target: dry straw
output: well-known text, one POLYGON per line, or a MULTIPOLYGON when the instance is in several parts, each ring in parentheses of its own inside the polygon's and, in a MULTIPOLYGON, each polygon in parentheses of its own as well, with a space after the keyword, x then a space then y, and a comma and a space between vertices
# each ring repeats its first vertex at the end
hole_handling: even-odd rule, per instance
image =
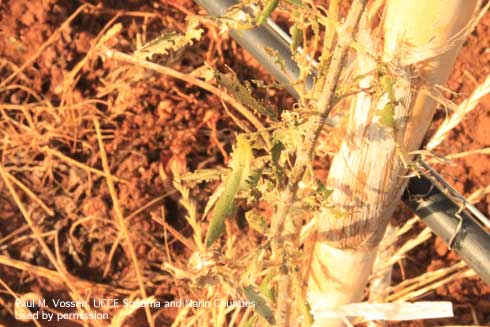
POLYGON ((476 108, 479 102, 482 98, 490 93, 490 76, 489 74, 482 84, 478 85, 469 98, 464 100, 456 109, 451 116, 445 119, 441 125, 437 130, 427 145, 427 150, 432 150, 442 143, 442 141, 446 138, 448 133, 453 129, 470 113, 476 108))

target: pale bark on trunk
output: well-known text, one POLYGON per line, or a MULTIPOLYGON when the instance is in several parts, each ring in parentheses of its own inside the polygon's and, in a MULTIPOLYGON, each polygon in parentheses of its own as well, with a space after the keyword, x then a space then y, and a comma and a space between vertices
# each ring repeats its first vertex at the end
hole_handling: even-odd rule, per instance
MULTIPOLYGON (((313 310, 331 309, 347 303, 360 301, 376 256, 377 247, 384 233, 387 223, 399 201, 405 184, 407 171, 400 154, 418 149, 430 124, 435 108, 435 102, 427 91, 436 84, 445 84, 458 52, 464 40, 464 36, 454 39, 468 25, 475 12, 477 0, 387 0, 384 24, 383 60, 396 66, 395 93, 398 103, 395 109, 395 129, 380 124, 377 112, 387 103, 386 96, 377 99, 368 93, 359 93, 351 103, 346 124, 346 134, 338 152, 333 161, 327 182, 327 188, 334 190, 330 198, 335 210, 324 208, 320 214, 317 241, 313 252, 308 283, 308 297, 313 310), (432 56, 433 50, 440 51, 437 56, 432 56)), ((357 59, 357 74, 365 74, 377 69, 377 64, 373 57, 359 53, 357 59)), ((377 83, 374 74, 370 74, 359 83, 361 87, 369 88, 377 83)), ((316 319, 315 326, 342 326, 343 322, 337 321, 316 319)), ((369 39, 360 35, 358 41, 362 44, 369 39)))

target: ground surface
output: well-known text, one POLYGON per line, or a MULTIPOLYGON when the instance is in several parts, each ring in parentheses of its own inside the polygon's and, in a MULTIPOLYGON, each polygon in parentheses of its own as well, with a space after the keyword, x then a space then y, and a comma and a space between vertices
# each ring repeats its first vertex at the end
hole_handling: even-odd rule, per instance
MULTIPOLYGON (((120 244, 114 226, 115 204, 103 177, 101 161, 92 118, 98 115, 112 174, 123 181, 118 186, 119 204, 136 238, 136 253, 142 261, 156 295, 170 300, 179 294, 179 286, 161 272, 160 265, 170 254, 165 251, 162 219, 188 237, 190 229, 183 221, 184 212, 178 204, 179 197, 174 194, 161 196, 172 191, 171 180, 172 168, 182 172, 225 165, 238 127, 226 112, 219 97, 183 81, 104 57, 94 50, 95 42, 102 30, 117 22, 122 24, 122 30, 103 44, 128 53, 135 51, 135 39, 150 40, 166 31, 185 30, 185 14, 200 11, 191 1, 90 1, 94 5, 79 13, 75 12, 84 2, 60 0, 0 0, 0 67, 1 161, 5 170, 35 195, 16 187, 19 200, 15 202, 4 180, 0 178, 0 256, 18 260, 18 265, 0 263, 0 278, 16 293, 39 292, 48 297, 62 296, 55 277, 46 279, 44 273, 33 273, 33 267, 53 267, 43 254, 26 225, 18 203, 24 204, 25 213, 43 230, 69 272, 82 280, 129 289, 137 289, 137 281, 120 244), (69 24, 64 23, 74 12, 76 16, 69 24)), ((269 78, 229 37, 216 38, 216 30, 208 29, 204 40, 179 52, 157 59, 160 64, 187 73, 207 62, 218 67, 230 66, 243 79, 269 78)), ((490 288, 477 278, 473 277, 451 282, 426 295, 424 299, 453 301, 457 317, 447 320, 389 324, 395 326, 471 325, 490 325, 490 288)), ((459 103, 490 74, 490 14, 487 14, 465 44, 448 85, 453 100, 459 103)), ((454 129, 438 151, 442 154, 456 153, 490 146, 490 96, 487 96, 461 125, 454 129)), ((395 283, 444 266, 450 266, 460 259, 437 238, 433 237, 414 250, 395 268, 393 279, 395 283)), ((465 195, 490 184, 490 161, 487 155, 471 155, 437 167, 444 177, 465 195)), ((0 301, 0 323, 9 326, 28 326, 12 319, 12 296, 2 287, 0 301)), ((201 210, 217 184, 207 183, 194 188, 192 192, 201 210)), ((285 94, 261 92, 265 100, 279 108, 287 108, 293 100, 285 94)), ((183 261, 191 252, 175 239, 168 244, 173 262, 183 261)), ((176 315, 170 310, 162 313, 158 320, 159 327, 169 325, 176 315)), ((486 195, 476 206, 490 216, 490 196, 486 195)), ((399 217, 409 218, 408 209, 401 207, 399 217)), ((436 115, 436 123, 445 118, 442 110, 436 115)), ((111 288, 101 288, 101 294, 111 293, 111 288)))

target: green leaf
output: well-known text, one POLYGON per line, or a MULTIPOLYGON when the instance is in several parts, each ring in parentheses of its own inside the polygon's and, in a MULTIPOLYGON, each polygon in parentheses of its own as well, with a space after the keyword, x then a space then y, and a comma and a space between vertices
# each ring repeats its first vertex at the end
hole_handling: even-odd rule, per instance
POLYGON ((224 220, 233 212, 234 204, 234 200, 237 193, 247 187, 247 180, 250 174, 251 170, 250 168, 253 157, 252 148, 250 144, 243 135, 238 135, 235 149, 232 155, 232 159, 231 166, 232 170, 229 176, 225 180, 223 192, 217 201, 213 215, 206 236, 206 247, 210 247, 215 240, 220 236, 224 229, 224 220))
POLYGON ((300 8, 304 8, 305 7, 302 1, 303 0, 289 0, 289 4, 290 3, 295 6, 300 8))
POLYGON ((300 46, 302 45, 303 37, 303 33, 301 29, 299 27, 299 22, 295 22, 290 29, 290 31, 292 42, 290 46, 292 52, 295 53, 300 46))
POLYGON ((266 301, 260 294, 255 291, 251 285, 250 285, 246 287, 245 286, 244 291, 245 295, 249 301, 254 302, 255 302, 255 311, 269 322, 269 324, 274 325, 275 321, 273 313, 266 301))
POLYGON ((267 0, 267 1, 263 10, 257 17, 256 20, 257 24, 260 25, 266 22, 266 21, 271 15, 274 9, 278 6, 279 2, 279 0, 267 0))
POLYGON ((224 188, 224 184, 220 184, 213 193, 208 199, 208 201, 206 205, 203 213, 203 217, 206 217, 209 212, 214 206, 215 204, 218 200, 223 192, 224 188))
POLYGON ((386 73, 387 68, 380 68, 381 75, 379 80, 380 82, 381 92, 386 95, 388 99, 388 103, 386 103, 382 109, 378 110, 376 114, 379 118, 379 123, 383 126, 393 129, 395 128, 395 120, 394 116, 395 114, 395 109, 396 99, 393 85, 394 85, 392 78, 386 73))
POLYGON ((271 152, 272 161, 274 165, 278 165, 280 159, 281 153, 285 148, 284 144, 281 141, 277 140, 276 140, 272 147, 271 152))
POLYGON ((250 227, 256 231, 262 234, 264 234, 266 230, 267 227, 266 222, 264 217, 255 213, 252 211, 247 211, 245 214, 245 218, 250 227))
POLYGON ((250 187, 255 188, 257 187, 259 181, 262 176, 263 170, 263 168, 253 171, 247 179, 247 183, 248 183, 250 187))
POLYGON ((325 201, 326 200, 327 200, 333 192, 333 190, 331 189, 327 189, 326 185, 323 183, 318 179, 317 180, 317 191, 323 195, 325 201))
POLYGON ((282 184, 284 177, 284 170, 281 166, 280 163, 280 159, 282 151, 286 149, 285 145, 280 141, 276 139, 273 144, 272 148, 271 149, 271 159, 273 167, 273 170, 277 179, 277 182, 279 185, 282 184))
POLYGON ((383 109, 377 111, 377 115, 379 118, 379 123, 384 126, 388 128, 394 128, 395 126, 395 120, 394 116, 395 112, 395 108, 394 104, 390 102, 386 104, 383 108, 383 109))
POLYGON ((393 83, 392 79, 390 78, 386 75, 385 75, 380 78, 381 85, 383 89, 387 94, 390 102, 394 102, 396 101, 394 92, 393 83))
POLYGON ((271 301, 275 301, 274 287, 269 287, 269 285, 275 274, 274 271, 270 271, 264 278, 259 286, 259 289, 262 294, 271 301))

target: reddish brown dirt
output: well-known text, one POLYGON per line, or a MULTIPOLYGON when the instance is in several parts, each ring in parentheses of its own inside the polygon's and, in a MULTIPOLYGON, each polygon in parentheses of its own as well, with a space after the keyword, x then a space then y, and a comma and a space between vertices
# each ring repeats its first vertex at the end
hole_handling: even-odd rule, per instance
MULTIPOLYGON (((110 75, 119 65, 92 58, 84 68, 70 96, 75 103, 94 98, 117 104, 121 112, 109 112, 108 106, 100 105, 95 109, 114 119, 103 121, 103 128, 115 131, 104 144, 109 155, 113 174, 128 181, 118 189, 122 209, 127 215, 169 190, 167 180, 160 178, 159 167, 170 175, 172 166, 182 171, 224 165, 224 158, 211 135, 213 128, 217 128, 219 141, 229 153, 233 141, 232 132, 239 129, 226 113, 219 98, 181 81, 135 69, 131 70, 131 78, 110 75), (103 95, 104 80, 114 84, 120 79, 131 82, 125 98, 117 98, 112 91, 103 95)), ((34 173, 12 172, 29 187, 56 213, 54 217, 33 217, 43 222, 45 231, 57 229, 61 242, 60 251, 70 273, 90 281, 119 285, 119 280, 126 280, 133 287, 135 278, 128 276, 128 261, 109 262, 107 253, 113 239, 99 230, 111 230, 108 222, 93 224, 90 234, 81 228, 75 231, 78 244, 67 246, 73 242, 68 229, 78 217, 94 216, 116 218, 106 184, 99 177, 87 183, 87 174, 81 169, 62 170, 59 160, 53 178, 44 179, 34 173), (103 274, 108 265, 110 274, 103 274)), ((149 40, 165 31, 184 29, 185 11, 196 13, 198 9, 190 0, 178 1, 174 7, 165 1, 136 0, 126 1, 89 1, 97 6, 95 10, 80 14, 12 83, 27 85, 37 94, 57 105, 63 100, 60 93, 64 78, 91 49, 94 39, 106 24, 121 10, 153 14, 146 20, 140 16, 123 15, 117 19, 124 26, 121 38, 109 41, 113 47, 128 52, 134 50, 134 40, 144 25, 149 40)), ((17 69, 3 60, 19 67, 31 57, 83 2, 67 0, 0 0, 0 82, 17 69)), ((392 326, 490 325, 490 288, 477 278, 453 282, 436 290, 424 299, 452 301, 455 305, 456 318, 442 320, 389 324, 392 326)), ((207 61, 221 67, 228 64, 244 79, 268 78, 256 64, 227 37, 217 43, 214 31, 207 31, 206 39, 171 57, 161 59, 163 63, 186 73, 207 61)), ((460 103, 490 72, 490 14, 487 14, 464 46, 448 85, 451 90, 458 93, 452 99, 460 103)), ((454 153, 490 146, 490 96, 486 96, 467 119, 451 133, 441 147, 441 153, 454 153)), ((394 272, 394 283, 456 262, 457 257, 436 237, 412 251, 403 262, 403 274, 398 266, 394 272)), ((442 175, 465 195, 490 184, 490 162, 487 155, 474 155, 455 161, 454 166, 437 166, 442 175)), ((155 278, 160 275, 163 238, 160 226, 139 213, 131 225, 145 241, 138 242, 137 253, 153 265, 155 278)), ((38 291, 49 297, 60 297, 59 288, 32 274, 0 265, 0 277, 16 292, 38 291)), ((0 192, 0 240, 24 225, 22 215, 2 183, 0 192)), ((53 268, 29 238, 9 247, 1 247, 0 253, 36 265, 53 268)), ((101 169, 97 151, 52 141, 48 145, 79 161, 101 169)), ((189 237, 190 229, 182 220, 183 214, 176 197, 170 196, 161 201, 169 223, 189 237)), ((5 104, 25 104, 37 101, 26 89, 17 88, 0 92, 0 103, 5 104)), ((14 320, 10 312, 12 297, 2 289, 0 300, 0 323, 9 326, 29 326, 14 320)), ((80 128, 79 138, 93 149, 97 149, 97 142, 92 133, 83 133, 84 129, 92 128, 88 119, 79 125, 61 122, 60 129, 80 128)), ((170 299, 176 296, 178 286, 165 280, 155 283, 155 294, 170 299)), ((291 103, 291 98, 282 94, 274 96, 261 92, 265 99, 282 109, 291 103)), ((214 187, 210 185, 193 190, 201 208, 214 187)), ((48 156, 19 152, 32 157, 33 163, 48 166, 54 159, 48 156)), ((160 315, 158 326, 169 326, 175 313, 170 311, 160 315)), ((190 251, 175 241, 171 247, 177 259, 190 251)), ((490 212, 490 195, 476 205, 488 216, 490 212)), ((115 256, 124 258, 122 247, 117 247, 115 256)), ((400 208, 400 216, 409 217, 407 208, 400 208)), ((151 208, 147 211, 156 216, 161 212, 151 208)), ((443 110, 436 117, 436 122, 444 118, 443 110)), ((40 210, 33 203, 30 211, 40 210)))

